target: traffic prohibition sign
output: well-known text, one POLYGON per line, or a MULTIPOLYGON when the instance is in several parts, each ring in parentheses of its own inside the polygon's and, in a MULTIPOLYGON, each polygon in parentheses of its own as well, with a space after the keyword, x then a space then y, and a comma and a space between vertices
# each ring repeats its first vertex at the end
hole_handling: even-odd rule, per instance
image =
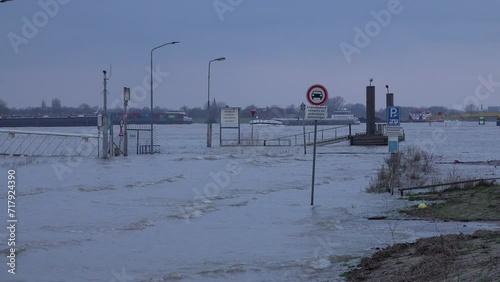
POLYGON ((318 106, 322 105, 327 102, 328 98, 328 92, 326 88, 322 85, 318 84, 316 84, 312 86, 307 90, 307 94, 306 96, 309 103, 314 106, 318 106))

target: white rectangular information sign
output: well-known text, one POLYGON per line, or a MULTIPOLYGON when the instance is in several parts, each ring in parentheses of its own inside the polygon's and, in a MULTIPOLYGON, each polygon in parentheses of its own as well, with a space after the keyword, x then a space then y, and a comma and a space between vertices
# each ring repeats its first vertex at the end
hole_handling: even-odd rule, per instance
POLYGON ((225 128, 226 127, 233 127, 238 128, 239 126, 239 109, 241 108, 235 107, 223 107, 225 108, 221 108, 221 127, 225 128))
POLYGON ((306 108, 305 115, 305 119, 312 120, 320 120, 327 119, 328 115, 327 108, 327 106, 307 106, 306 108))
POLYGON ((389 136, 403 136, 403 128, 400 126, 385 126, 384 129, 384 135, 389 136))

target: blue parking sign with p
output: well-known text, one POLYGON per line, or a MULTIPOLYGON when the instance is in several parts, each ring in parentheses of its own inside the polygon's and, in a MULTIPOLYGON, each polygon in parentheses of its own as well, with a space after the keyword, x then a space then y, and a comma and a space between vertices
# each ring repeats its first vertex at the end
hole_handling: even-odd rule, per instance
POLYGON ((387 125, 392 126, 399 126, 400 124, 400 108, 398 107, 387 107, 387 125))

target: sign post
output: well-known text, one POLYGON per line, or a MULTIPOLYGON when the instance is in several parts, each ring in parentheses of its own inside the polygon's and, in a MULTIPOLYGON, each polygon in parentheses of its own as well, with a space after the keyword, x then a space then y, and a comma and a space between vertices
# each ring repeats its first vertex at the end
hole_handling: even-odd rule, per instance
POLYGON ((256 109, 252 109, 251 112, 252 117, 251 130, 251 139, 253 143, 254 123, 254 118, 256 114, 256 109))
POLYGON ((395 153, 399 152, 399 136, 403 136, 402 128, 400 125, 400 116, 401 111, 399 107, 390 106, 386 108, 387 119, 387 123, 384 129, 385 136, 388 136, 388 148, 390 153, 395 153))
POLYGON ((399 107, 387 107, 387 125, 390 126, 400 126, 400 113, 401 111, 399 107))
POLYGON ((124 87, 124 112, 125 110, 124 119, 124 152, 123 150, 124 156, 128 156, 128 140, 127 123, 128 115, 127 110, 128 102, 130 99, 130 88, 126 87, 124 87))
POLYGON ((238 131, 238 146, 240 143, 240 108, 238 107, 222 107, 224 108, 220 108, 221 117, 220 128, 220 141, 220 146, 223 146, 223 138, 222 129, 237 129, 238 131))
POLYGON ((400 124, 401 109, 398 107, 390 106, 386 108, 387 119, 387 123, 384 129, 384 135, 386 135, 388 139, 388 149, 391 156, 392 171, 391 172, 392 175, 390 183, 390 189, 392 196, 394 193, 394 185, 393 180, 395 176, 396 172, 396 165, 397 155, 399 151, 399 136, 403 136, 403 130, 400 124))
POLYGON ((306 139, 305 122, 305 114, 306 106, 303 102, 302 104, 301 102, 300 109, 303 115, 303 135, 304 151, 304 155, 306 155, 306 139))
POLYGON ((306 107, 305 118, 310 119, 314 119, 314 133, 313 154, 312 177, 311 204, 312 207, 314 204, 314 196, 315 174, 316 153, 317 133, 317 123, 318 119, 325 119, 327 116, 327 107, 322 105, 326 103, 328 99, 328 93, 327 89, 323 86, 318 84, 313 85, 307 90, 306 97, 308 101, 312 106, 306 107))

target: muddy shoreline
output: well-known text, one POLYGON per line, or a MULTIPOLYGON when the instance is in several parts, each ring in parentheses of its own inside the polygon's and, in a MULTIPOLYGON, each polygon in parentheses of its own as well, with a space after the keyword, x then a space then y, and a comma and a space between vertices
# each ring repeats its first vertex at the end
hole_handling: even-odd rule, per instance
MULTIPOLYGON (((461 234, 451 234, 419 239, 412 243, 399 243, 378 251, 368 258, 363 258, 358 265, 342 275, 349 281, 496 281, 500 275, 500 230, 479 230, 469 235, 461 234)), ((409 217, 423 219, 430 219, 438 221, 448 221, 469 222, 473 221, 492 222, 500 222, 500 186, 482 186, 465 189, 452 189, 440 192, 416 194, 407 198, 414 203, 411 208, 400 211, 403 218, 409 217), (417 208, 421 204, 425 204, 426 208, 417 208)))

